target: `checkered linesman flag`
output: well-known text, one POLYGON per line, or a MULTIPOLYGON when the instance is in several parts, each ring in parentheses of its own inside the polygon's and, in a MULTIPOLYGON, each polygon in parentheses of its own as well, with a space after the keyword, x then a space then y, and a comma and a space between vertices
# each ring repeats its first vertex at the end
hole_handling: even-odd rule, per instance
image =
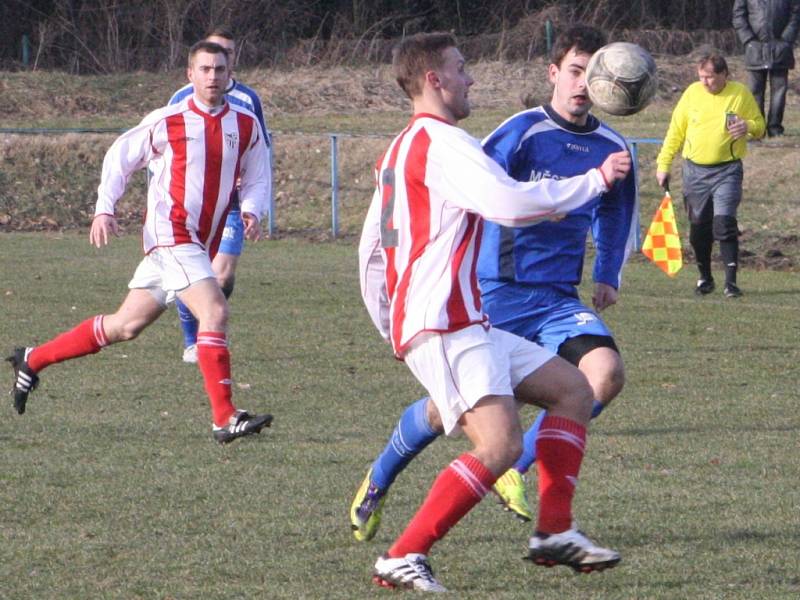
POLYGON ((676 275, 683 265, 681 244, 676 223, 672 200, 669 192, 667 191, 660 204, 648 229, 641 251, 648 258, 667 274, 671 277, 676 275))

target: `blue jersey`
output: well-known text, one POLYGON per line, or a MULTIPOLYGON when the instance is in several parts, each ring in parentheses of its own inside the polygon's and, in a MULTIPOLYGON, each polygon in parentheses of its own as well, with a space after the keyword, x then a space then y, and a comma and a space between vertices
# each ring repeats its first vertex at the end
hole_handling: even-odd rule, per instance
MULTIPOLYGON (((592 231, 596 252, 593 275, 594 281, 619 288, 622 268, 635 243, 638 202, 635 172, 633 168, 627 178, 614 184, 612 189, 556 221, 547 221, 520 228, 512 228, 485 221, 478 265, 478 274, 483 292, 487 292, 508 282, 552 286, 570 294, 581 281, 588 231, 592 231)), ((485 152, 495 160, 514 178, 520 181, 571 177, 600 166, 609 154, 628 148, 623 137, 590 115, 585 126, 577 126, 563 119, 548 105, 518 113, 504 122, 483 141, 485 152)))

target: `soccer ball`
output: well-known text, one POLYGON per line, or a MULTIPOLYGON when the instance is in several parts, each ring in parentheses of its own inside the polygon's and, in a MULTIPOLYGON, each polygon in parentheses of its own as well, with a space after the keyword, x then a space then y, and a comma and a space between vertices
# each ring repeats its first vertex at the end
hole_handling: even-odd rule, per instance
POLYGON ((593 103, 606 112, 612 115, 622 116, 635 114, 641 110, 652 100, 657 88, 656 64, 651 55, 645 50, 636 44, 624 42, 615 42, 600 48, 591 58, 586 69, 586 83, 589 96, 593 103))

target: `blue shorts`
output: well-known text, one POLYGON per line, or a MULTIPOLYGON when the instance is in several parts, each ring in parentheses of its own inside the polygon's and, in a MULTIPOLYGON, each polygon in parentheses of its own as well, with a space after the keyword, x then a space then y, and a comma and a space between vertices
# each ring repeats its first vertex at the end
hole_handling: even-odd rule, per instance
POLYGON ((569 339, 583 335, 592 335, 613 337, 611 332, 596 312, 583 304, 574 289, 571 293, 553 286, 533 286, 513 284, 502 285, 482 294, 483 307, 489 316, 490 323, 496 327, 523 337, 539 344, 556 353, 563 342, 569 339))
POLYGON ((228 214, 218 251, 220 253, 229 255, 240 256, 242 252, 244 243, 244 226, 240 210, 231 210, 228 214))

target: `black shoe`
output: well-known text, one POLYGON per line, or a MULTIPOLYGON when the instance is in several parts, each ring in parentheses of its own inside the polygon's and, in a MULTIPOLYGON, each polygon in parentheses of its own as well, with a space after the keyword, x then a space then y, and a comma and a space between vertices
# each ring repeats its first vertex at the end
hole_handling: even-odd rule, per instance
POLYGON ((560 533, 548 534, 537 532, 530 538, 527 559, 538 565, 548 567, 559 565, 569 566, 578 573, 587 573, 612 568, 620 562, 621 558, 618 552, 598 546, 573 525, 571 529, 560 533))
POLYGON ((715 283, 713 278, 707 279, 698 279, 695 290, 695 294, 699 296, 705 295, 709 294, 713 292, 715 288, 715 283))
POLYGON ((26 409, 26 404, 29 393, 35 389, 39 382, 39 378, 29 367, 26 359, 32 348, 19 347, 14 349, 14 353, 5 359, 10 363, 14 371, 14 375, 15 381, 11 393, 14 397, 14 405, 16 410, 20 415, 24 413, 26 409))
POLYGON ((743 294, 739 287, 732 283, 727 283, 724 288, 724 296, 728 298, 740 298, 743 294))
POLYGON ((223 427, 213 426, 212 430, 212 434, 215 440, 221 444, 226 444, 240 437, 257 434, 265 427, 269 427, 273 419, 272 415, 268 414, 258 415, 252 415, 244 410, 237 410, 231 418, 229 424, 223 427))

